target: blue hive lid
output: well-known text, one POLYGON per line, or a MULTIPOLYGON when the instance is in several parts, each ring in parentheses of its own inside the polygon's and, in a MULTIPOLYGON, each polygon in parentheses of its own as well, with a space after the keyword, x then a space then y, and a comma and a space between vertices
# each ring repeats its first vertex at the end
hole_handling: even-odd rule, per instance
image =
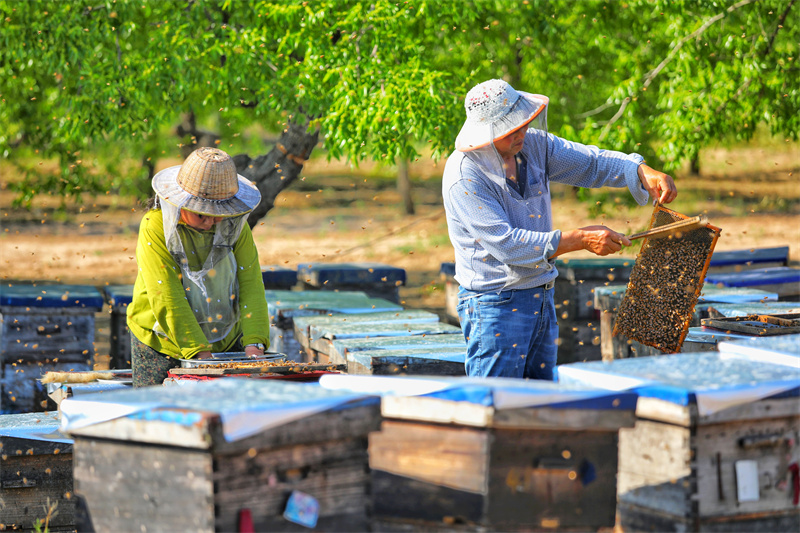
POLYGON ((792 283, 800 283, 800 269, 789 267, 774 267, 765 269, 745 270, 740 272, 736 272, 713 274, 708 274, 705 280, 706 284, 713 284, 728 287, 743 287, 792 283))
POLYGON ((94 308, 101 309, 104 303, 103 296, 97 288, 88 285, 46 284, 11 284, 5 283, 0 286, 0 305, 5 306, 40 308, 94 308))
POLYGON ((298 279, 308 279, 319 284, 330 283, 334 285, 356 285, 362 283, 384 284, 395 286, 399 283, 404 285, 406 281, 406 271, 400 268, 378 263, 366 263, 305 263, 298 265, 298 279))
POLYGON ((589 385, 616 390, 633 390, 643 397, 656 398, 680 405, 696 404, 701 415, 709 414, 739 404, 772 397, 796 396, 800 394, 800 370, 766 362, 729 358, 717 352, 702 352, 623 359, 606 362, 575 363, 557 366, 559 382, 589 385))
POLYGON ((103 288, 105 293, 107 300, 111 306, 124 307, 130 304, 132 299, 134 285, 110 285, 103 288))
POLYGON ((728 251, 715 251, 710 260, 710 267, 718 267, 732 265, 767 263, 787 263, 789 254, 789 246, 783 246, 781 247, 748 249, 728 251))

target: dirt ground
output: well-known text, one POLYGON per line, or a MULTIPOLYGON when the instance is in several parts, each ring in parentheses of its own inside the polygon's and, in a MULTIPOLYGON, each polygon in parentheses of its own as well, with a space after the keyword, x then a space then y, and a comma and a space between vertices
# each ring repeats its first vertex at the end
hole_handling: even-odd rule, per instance
MULTIPOLYGON (((378 262, 404 268, 408 273, 407 296, 426 307, 444 306, 439 276, 440 263, 453 260, 439 191, 442 165, 428 161, 412 165, 411 174, 418 181, 414 193, 418 212, 412 216, 401 214, 400 201, 393 188, 376 189, 367 177, 342 164, 311 160, 304 171, 305 181, 280 194, 276 207, 253 229, 262 265, 283 265, 295 268, 303 262, 378 262)), ((110 195, 95 199, 63 216, 54 210, 58 200, 41 196, 31 211, 11 208, 11 194, 3 187, 0 191, 0 262, 4 283, 31 281, 103 285, 133 283, 137 272, 134 256, 138 224, 144 211, 131 200, 110 195)), ((723 229, 717 250, 725 250, 790 245, 791 261, 800 263, 800 148, 792 147, 773 153, 758 149, 709 152, 703 162, 710 172, 701 176, 678 176, 679 198, 671 207, 688 215, 706 212, 712 224, 723 229)), ((556 227, 569 228, 601 223, 629 234, 647 227, 652 209, 648 206, 630 209, 615 205, 607 215, 589 216, 586 204, 577 202, 568 188, 554 189, 554 216, 556 227)), ((636 249, 625 249, 623 255, 635 258, 636 249)), ((578 253, 571 257, 589 257, 588 252, 578 253)))

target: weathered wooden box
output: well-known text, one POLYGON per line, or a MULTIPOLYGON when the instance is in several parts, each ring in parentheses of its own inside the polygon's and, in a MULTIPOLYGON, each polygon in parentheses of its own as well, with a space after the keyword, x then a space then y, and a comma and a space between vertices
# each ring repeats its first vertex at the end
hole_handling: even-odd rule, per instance
POLYGON ((789 246, 780 246, 782 247, 758 248, 753 248, 738 250, 721 251, 717 250, 713 253, 709 264, 708 273, 713 274, 727 272, 740 272, 749 270, 784 266, 788 266, 789 262, 789 246))
POLYGON ((380 348, 372 350, 360 350, 349 353, 347 359, 347 372, 351 374, 374 375, 419 375, 466 376, 465 366, 466 348, 421 348, 393 350, 380 348))
POLYGON ((800 427, 800 368, 730 358, 714 353, 688 353, 622 360, 609 363, 586 363, 558 367, 559 379, 566 383, 591 383, 610 388, 633 388, 640 394, 635 428, 620 430, 618 488, 620 527, 625 531, 693 532, 758 532, 799 531, 800 513, 793 502, 791 465, 800 457, 798 434, 800 427))
POLYGON ((130 332, 127 325, 127 307, 132 302, 133 285, 112 285, 104 288, 105 299, 109 307, 110 317, 110 368, 121 369, 131 368, 131 345, 130 332))
POLYGON ((46 519, 50 531, 70 531, 75 529, 75 500, 73 496, 72 439, 59 432, 59 419, 56 411, 18 414, 0 415, 0 530, 34 531, 37 520, 41 520, 41 531, 46 519))
POLYGON ((450 324, 440 322, 437 314, 421 310, 404 310, 387 312, 352 314, 332 313, 328 315, 299 317, 294 321, 295 337, 304 348, 309 359, 322 362, 343 363, 347 361, 334 359, 338 353, 334 348, 333 343, 339 340, 360 339, 375 339, 397 337, 409 337, 459 333, 461 329, 450 324))
POLYGON ((555 281, 554 298, 559 325, 560 342, 558 352, 558 363, 597 360, 601 359, 601 327, 598 313, 595 308, 594 289, 612 284, 626 283, 629 279, 635 260, 630 258, 561 259, 555 260, 559 274, 555 281))
POLYGON ((284 518, 290 497, 300 493, 311 496, 318 506, 315 531, 364 531, 368 527, 369 479, 366 435, 379 427, 379 399, 365 395, 325 390, 316 385, 232 378, 170 387, 154 387, 124 392, 105 393, 95 400, 88 396, 63 400, 61 407, 65 430, 74 438, 75 492, 85 500, 89 523, 78 528, 100 531, 236 531, 250 522, 256 531, 302 531, 307 529, 284 518))
POLYGON ((306 360, 306 350, 295 338, 294 327, 295 317, 322 315, 332 313, 353 314, 403 310, 402 306, 381 298, 372 298, 362 291, 305 291, 267 290, 266 295, 270 317, 270 344, 269 352, 286 354, 291 360, 302 361, 306 360))
MULTIPOLYGON (((599 314, 602 359, 607 361, 615 359, 660 354, 660 350, 630 340, 623 334, 613 335, 614 326, 618 308, 621 303, 627 288, 625 285, 610 285, 602 287, 596 287, 594 295, 594 304, 599 314)), ((705 285, 695 307, 692 322, 692 326, 700 326, 701 319, 709 316, 709 308, 715 305, 723 303, 740 303, 767 304, 776 303, 778 297, 777 293, 747 288, 736 288, 718 287, 711 285, 705 285)), ((700 348, 696 346, 691 348, 685 347, 684 351, 705 351, 708 347, 700 348)), ((684 344, 689 337, 688 332, 684 344)))
POLYGON ((8 413, 18 413, 45 410, 47 396, 42 386, 37 380, 48 371, 90 370, 94 354, 95 314, 103 308, 103 297, 97 289, 91 286, 73 285, 20 284, 11 286, 5 285, 0 286, 0 396, 2 400, 0 411, 8 413))
POLYGON ((748 287, 777 293, 781 300, 800 300, 800 268, 787 267, 775 267, 735 272, 709 274, 706 279, 706 283, 724 287, 748 287))
POLYGON ((779 302, 770 301, 768 302, 756 302, 737 304, 713 304, 708 307, 708 318, 740 317, 755 314, 771 314, 794 313, 800 313, 800 303, 796 302, 779 302))
POLYGON ((358 263, 305 263, 298 265, 297 279, 302 287, 323 290, 363 291, 372 297, 385 299, 395 303, 399 302, 399 287, 406 284, 406 270, 381 263, 360 262, 358 263))
POLYGON ((458 295, 459 285, 455 278, 455 262, 443 262, 440 266, 440 278, 445 287, 445 314, 449 322, 456 325, 460 323, 457 310, 458 302, 458 295))
POLYGON ((456 529, 491 531, 570 530, 591 531, 614 525, 616 501, 617 439, 619 427, 633 426, 636 394, 620 393, 562 386, 552 382, 497 379, 441 378, 437 380, 355 376, 324 376, 321 386, 350 386, 363 391, 373 379, 375 390, 390 391, 382 400, 383 421, 380 431, 370 435, 369 448, 373 496, 373 530, 427 531, 456 529), (404 387, 425 395, 404 396, 404 387))
POLYGON ((291 290, 297 283, 297 270, 278 265, 262 265, 261 269, 262 273, 262 279, 265 289, 270 290, 291 290))

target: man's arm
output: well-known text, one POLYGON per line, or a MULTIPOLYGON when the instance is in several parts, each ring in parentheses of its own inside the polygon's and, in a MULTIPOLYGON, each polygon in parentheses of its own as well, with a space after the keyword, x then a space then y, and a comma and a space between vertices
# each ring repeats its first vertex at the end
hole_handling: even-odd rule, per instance
POLYGON ((583 228, 561 232, 561 238, 558 246, 556 250, 549 258, 553 258, 566 253, 579 250, 587 250, 597 255, 603 256, 615 253, 620 251, 623 245, 627 246, 631 244, 630 240, 624 235, 610 229, 604 226, 596 225, 598 226, 588 226, 583 228))

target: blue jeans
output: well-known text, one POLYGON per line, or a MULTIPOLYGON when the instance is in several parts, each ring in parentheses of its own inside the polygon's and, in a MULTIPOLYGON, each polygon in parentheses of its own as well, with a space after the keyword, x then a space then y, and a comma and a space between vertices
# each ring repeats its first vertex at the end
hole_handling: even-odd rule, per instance
POLYGON ((466 371, 469 376, 480 377, 508 377, 553 380, 557 356, 558 327, 553 297, 554 290, 539 287, 534 289, 510 290, 487 293, 469 298, 476 293, 460 288, 457 310, 467 345, 466 371))

